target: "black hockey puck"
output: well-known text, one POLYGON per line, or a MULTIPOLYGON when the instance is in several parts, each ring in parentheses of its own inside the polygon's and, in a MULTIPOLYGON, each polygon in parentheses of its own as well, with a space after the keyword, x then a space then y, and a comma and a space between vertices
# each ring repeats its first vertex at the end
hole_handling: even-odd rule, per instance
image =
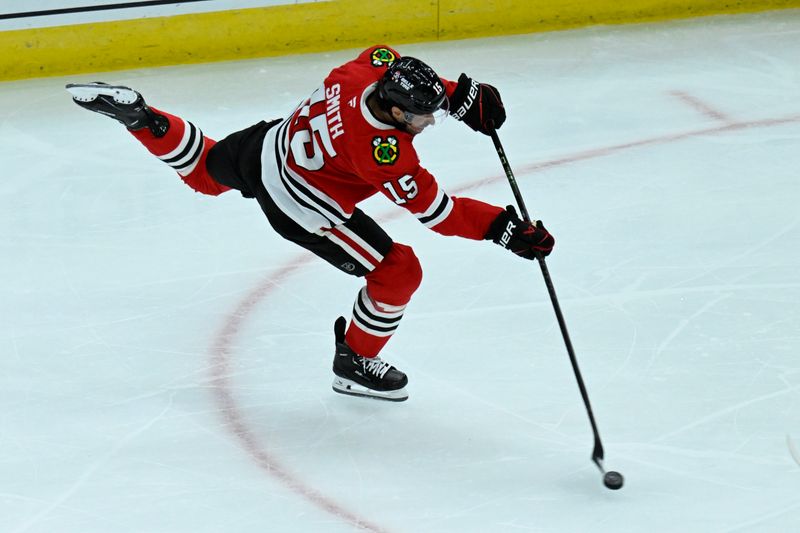
POLYGON ((622 487, 624 483, 624 479, 622 475, 618 472, 614 471, 610 471, 604 474, 603 481, 604 485, 609 489, 614 490, 618 490, 622 487))

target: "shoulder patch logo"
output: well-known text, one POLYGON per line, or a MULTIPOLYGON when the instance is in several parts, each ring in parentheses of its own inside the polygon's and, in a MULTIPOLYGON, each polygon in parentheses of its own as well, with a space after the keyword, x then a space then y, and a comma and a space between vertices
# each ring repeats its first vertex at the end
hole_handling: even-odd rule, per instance
POLYGON ((375 67, 387 66, 392 64, 396 58, 394 53, 390 50, 386 48, 378 48, 373 50, 371 55, 372 65, 375 67))
POLYGON ((372 142, 373 146, 373 156, 376 162, 380 165, 393 165, 399 156, 399 150, 397 138, 393 136, 389 136, 385 139, 379 136, 374 137, 372 142))

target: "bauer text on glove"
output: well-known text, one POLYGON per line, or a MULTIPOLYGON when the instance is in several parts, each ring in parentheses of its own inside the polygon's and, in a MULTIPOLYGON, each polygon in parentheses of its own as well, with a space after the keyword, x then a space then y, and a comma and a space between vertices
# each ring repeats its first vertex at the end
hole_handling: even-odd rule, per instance
POLYGON ((534 260, 538 255, 545 256, 550 255, 555 242, 553 237, 539 220, 535 225, 519 218, 513 206, 508 206, 504 212, 500 213, 491 225, 485 237, 518 255, 527 259, 534 260))
POLYGON ((499 129, 506 119, 505 109, 498 91, 495 87, 475 81, 462 73, 459 78, 458 83, 450 99, 450 112, 456 119, 465 123, 471 128, 484 134, 490 135, 492 128, 499 129))

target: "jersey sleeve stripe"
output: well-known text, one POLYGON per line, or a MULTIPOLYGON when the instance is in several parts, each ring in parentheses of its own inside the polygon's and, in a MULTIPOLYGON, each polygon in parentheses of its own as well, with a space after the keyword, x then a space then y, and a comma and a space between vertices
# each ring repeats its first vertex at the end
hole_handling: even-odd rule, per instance
POLYGON ((444 191, 441 188, 437 187, 437 192, 434 198, 431 202, 429 206, 422 212, 414 215, 419 218, 423 218, 430 217, 440 206, 445 195, 444 191))
MULTIPOLYGON (((449 215, 453 208, 453 203, 449 196, 445 194, 440 190, 441 198, 438 204, 434 203, 435 208, 427 210, 427 212, 417 216, 420 222, 427 227, 430 228, 442 222, 449 215)), ((437 199, 439 196, 437 193, 437 199)))

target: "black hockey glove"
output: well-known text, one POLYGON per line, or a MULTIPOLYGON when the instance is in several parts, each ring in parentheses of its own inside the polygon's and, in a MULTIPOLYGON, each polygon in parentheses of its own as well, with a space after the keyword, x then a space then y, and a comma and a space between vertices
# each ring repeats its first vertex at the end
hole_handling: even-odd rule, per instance
POLYGON ((459 78, 457 86, 450 99, 450 113, 458 120, 463 122, 476 131, 489 135, 492 128, 499 129, 506 119, 506 113, 499 93, 495 87, 477 82, 462 73, 459 78))
POLYGON ((538 253, 545 257, 551 253, 555 241, 551 234, 546 230, 540 220, 535 225, 519 218, 513 206, 507 206, 506 210, 498 215, 491 225, 489 230, 484 238, 492 241, 520 256, 530 260, 536 259, 538 253))

